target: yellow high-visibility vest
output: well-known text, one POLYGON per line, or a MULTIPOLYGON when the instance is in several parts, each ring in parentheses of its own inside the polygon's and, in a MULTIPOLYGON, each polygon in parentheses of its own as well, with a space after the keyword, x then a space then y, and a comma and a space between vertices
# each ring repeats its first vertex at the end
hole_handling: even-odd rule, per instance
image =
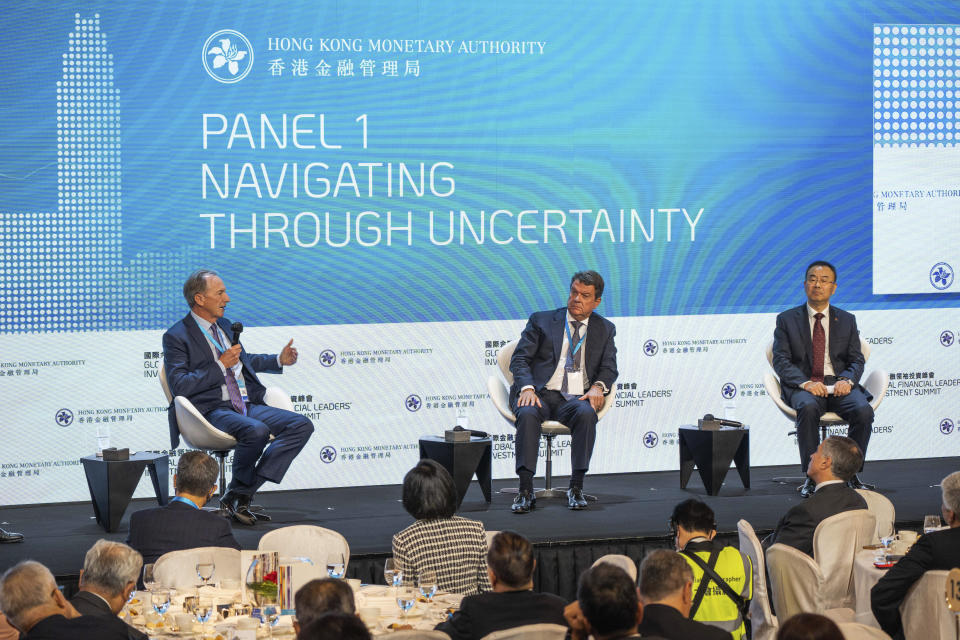
MULTIPOLYGON (((752 600, 752 563, 749 557, 741 553, 737 548, 730 546, 725 547, 711 541, 704 540, 688 543, 683 551, 694 553, 707 564, 715 545, 720 551, 714 570, 730 587, 746 601, 752 600)), ((746 635, 745 625, 736 604, 714 581, 710 580, 700 605, 693 617, 694 620, 716 626, 731 633, 735 640, 740 640, 746 635)), ((694 574, 692 596, 697 595, 704 571, 695 561, 682 554, 691 568, 694 574)))

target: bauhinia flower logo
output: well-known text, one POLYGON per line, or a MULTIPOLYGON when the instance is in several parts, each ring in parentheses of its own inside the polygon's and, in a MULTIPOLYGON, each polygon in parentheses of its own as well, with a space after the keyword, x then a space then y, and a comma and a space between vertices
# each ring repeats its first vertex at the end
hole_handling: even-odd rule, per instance
POLYGON ((234 83, 244 78, 252 68, 253 56, 252 46, 247 38, 242 34, 233 30, 225 29, 214 33, 209 37, 204 45, 202 54, 204 67, 209 75, 216 80, 223 83, 234 83))

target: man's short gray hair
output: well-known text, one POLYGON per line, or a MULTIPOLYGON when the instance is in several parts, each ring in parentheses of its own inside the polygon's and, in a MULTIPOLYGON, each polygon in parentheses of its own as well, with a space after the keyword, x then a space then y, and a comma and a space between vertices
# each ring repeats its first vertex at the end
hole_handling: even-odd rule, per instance
POLYGON ((81 581, 81 587, 92 586, 100 588, 112 596, 121 594, 130 582, 136 583, 142 567, 143 561, 142 555, 137 551, 123 543, 100 539, 86 553, 81 581))
POLYGON ((198 496, 204 496, 218 483, 219 473, 219 465, 215 459, 203 451, 192 450, 183 454, 178 461, 176 479, 176 491, 198 496))
POLYGON ((199 269, 189 275, 183 286, 183 295, 191 309, 195 304, 195 296, 206 291, 207 287, 207 278, 213 276, 218 276, 216 271, 205 269, 199 269))
POLYGON ((649 553, 640 564, 640 574, 639 587, 641 595, 645 601, 660 601, 674 594, 683 588, 686 583, 693 581, 693 572, 686 560, 677 552, 666 549, 659 549, 649 553))
POLYGON ((960 471, 949 474, 941 482, 943 505, 960 517, 960 471))
POLYGON ((846 436, 835 435, 827 438, 823 441, 823 455, 831 459, 831 472, 837 478, 846 481, 851 480, 860 470, 863 465, 863 455, 857 443, 852 439, 846 436))
POLYGON ((27 560, 19 563, 7 570, 0 578, 0 611, 15 625, 19 628, 22 615, 30 610, 51 603, 52 593, 57 587, 53 574, 41 563, 31 560, 27 560))

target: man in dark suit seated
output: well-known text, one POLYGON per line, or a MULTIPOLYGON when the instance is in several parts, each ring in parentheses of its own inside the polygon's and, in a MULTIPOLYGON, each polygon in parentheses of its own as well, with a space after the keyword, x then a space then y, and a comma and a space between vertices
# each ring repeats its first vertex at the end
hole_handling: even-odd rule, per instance
POLYGON ((325 614, 335 611, 355 615, 355 595, 347 580, 331 578, 313 579, 302 586, 295 594, 295 606, 296 616, 293 622, 294 629, 298 634, 315 620, 325 614))
POLYGON ((763 541, 764 549, 776 543, 782 543, 793 547, 813 557, 813 538, 816 527, 822 520, 845 511, 868 508, 866 502, 848 483, 862 464, 863 459, 856 441, 844 436, 832 436, 825 439, 811 456, 806 475, 816 485, 812 497, 793 506, 780 520, 774 532, 763 541))
POLYGON ((519 483, 519 493, 512 506, 513 513, 527 513, 536 506, 533 485, 539 448, 542 421, 557 420, 571 429, 571 454, 572 472, 568 493, 568 507, 573 510, 585 509, 587 505, 582 488, 595 442, 597 415, 618 376, 614 338, 616 331, 612 322, 592 312, 599 306, 604 288, 603 278, 594 271, 581 271, 572 276, 566 308, 537 312, 531 315, 522 333, 510 362, 510 370, 515 378, 509 394, 511 407, 516 419, 515 457, 519 483))
MULTIPOLYGON (((849 423, 848 435, 856 441, 865 459, 874 415, 867 392, 858 384, 866 363, 861 347, 855 316, 828 304, 837 287, 837 270, 827 261, 814 261, 806 269, 804 284, 807 303, 777 315, 773 346, 773 366, 780 380, 783 400, 797 411, 796 428, 802 468, 806 473, 806 465, 819 440, 819 419, 825 412, 834 411, 849 423)), ((808 478, 801 490, 804 499, 813 492, 813 483, 808 478)), ((875 488, 861 482, 856 475, 849 479, 853 488, 875 488)))
POLYGON ((893 638, 903 638, 904 633, 899 608, 912 585, 929 570, 948 570, 960 566, 960 472, 954 472, 943 479, 941 483, 942 498, 941 513, 949 529, 932 532, 921 536, 907 554, 882 577, 871 591, 871 608, 881 628, 893 638))
POLYGON ((99 539, 85 556, 84 566, 80 576, 78 593, 72 598, 71 603, 82 616, 97 616, 126 633, 129 640, 147 640, 147 635, 127 624, 117 616, 135 589, 143 562, 141 554, 123 543, 99 539))
POLYGON ((233 535, 229 521, 213 512, 205 511, 201 509, 217 490, 219 467, 215 459, 201 451, 188 451, 180 457, 173 482, 177 495, 165 506, 137 511, 131 514, 129 531, 127 543, 142 554, 145 563, 152 563, 164 553, 177 550, 211 546, 241 549, 240 545, 233 535))
MULTIPOLYGON (((639 639, 638 624, 644 614, 635 583, 623 569, 612 564, 602 563, 581 574, 578 589, 578 600, 565 607, 564 615, 571 630, 570 635, 571 640, 586 640, 591 637, 597 640, 622 640, 639 639)), ((664 640, 661 638, 645 634, 641 637, 647 640, 664 640)))
POLYGON ((638 628, 642 636, 660 636, 669 640, 732 640, 732 634, 719 628, 689 619, 693 599, 692 588, 694 576, 689 564, 679 553, 660 548, 648 554, 641 563, 639 585, 640 597, 643 604, 642 620, 638 628))
POLYGON ((22 633, 22 640, 129 640, 121 620, 119 626, 97 616, 81 616, 60 591, 51 572, 43 565, 35 561, 28 560, 21 562, 7 570, 0 578, 0 610, 3 610, 9 622, 22 633))
POLYGON ((563 613, 565 601, 553 594, 533 592, 533 573, 536 565, 532 546, 528 540, 519 534, 509 531, 501 531, 492 538, 487 554, 488 573, 493 591, 469 596, 463 599, 460 608, 449 620, 439 624, 435 628, 446 633, 454 640, 477 640, 492 632, 531 624, 544 623, 565 624, 563 613))
MULTIPOLYGON (((257 373, 282 373, 283 367, 297 363, 298 354, 291 341, 277 354, 249 354, 244 350, 224 312, 230 300, 222 280, 214 271, 198 270, 189 276, 183 287, 183 293, 191 311, 163 335, 165 372, 172 395, 186 397, 213 426, 235 437, 233 475, 227 491, 220 499, 221 504, 240 523, 251 526, 257 519, 268 520, 269 515, 249 509, 252 496, 267 481, 279 483, 294 459, 305 445, 314 429, 309 419, 296 413, 264 404, 266 388, 259 380, 257 373)), ((172 402, 167 409, 172 446, 176 448, 180 442, 175 406, 172 402)))

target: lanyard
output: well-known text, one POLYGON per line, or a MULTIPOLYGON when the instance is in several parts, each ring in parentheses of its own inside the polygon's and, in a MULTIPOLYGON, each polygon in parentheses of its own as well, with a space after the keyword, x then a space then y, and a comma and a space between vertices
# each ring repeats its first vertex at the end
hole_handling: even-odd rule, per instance
POLYGON ((180 496, 176 496, 172 498, 171 497, 170 502, 181 502, 187 504, 196 509, 200 509, 195 503, 188 499, 180 496))
POLYGON ((574 346, 572 337, 570 331, 568 322, 565 322, 565 330, 570 349, 569 357, 573 358, 582 345, 584 341, 586 336, 586 332, 581 337, 578 343, 574 346))

